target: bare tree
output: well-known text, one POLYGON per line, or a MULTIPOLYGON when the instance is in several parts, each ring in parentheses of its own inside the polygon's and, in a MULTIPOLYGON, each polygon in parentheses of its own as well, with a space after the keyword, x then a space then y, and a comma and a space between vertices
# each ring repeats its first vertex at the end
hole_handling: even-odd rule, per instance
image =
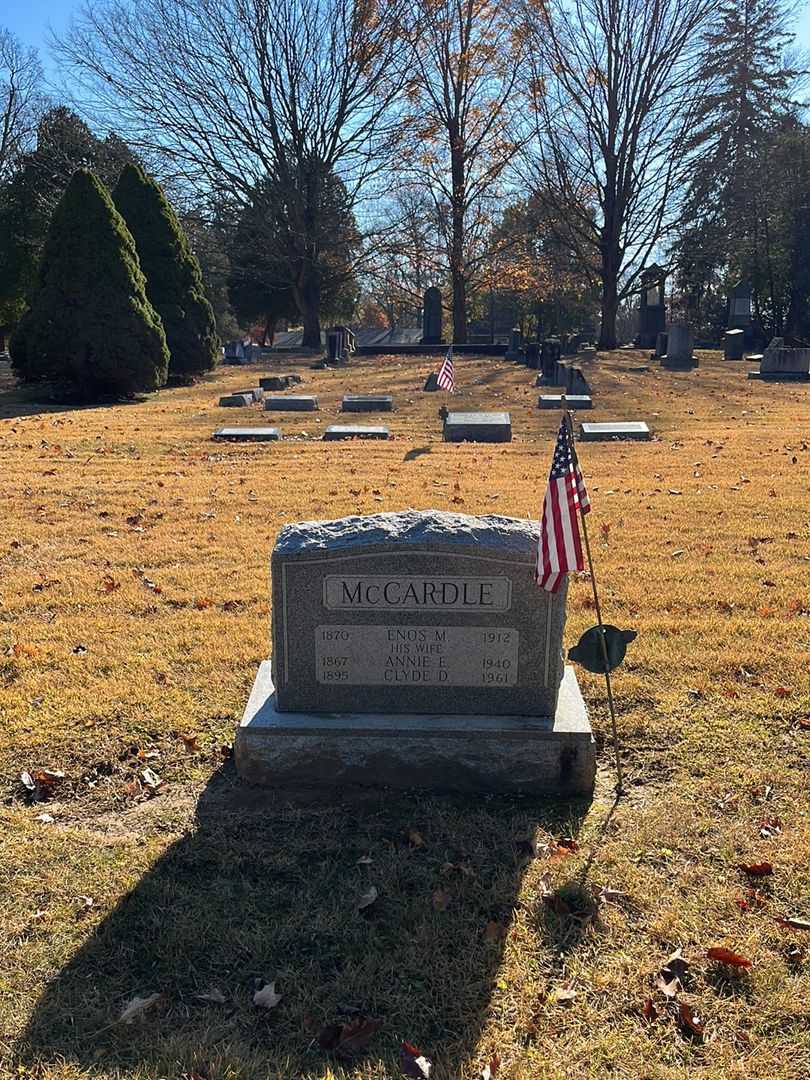
POLYGON ((43 103, 42 93, 43 75, 42 66, 34 49, 27 49, 7 30, 0 26, 0 182, 5 180, 21 154, 27 149, 34 134, 43 103))
POLYGON ((421 186, 402 183, 393 190, 391 197, 378 200, 375 210, 373 232, 369 233, 365 259, 359 270, 364 289, 385 314, 390 331, 413 323, 422 307, 424 289, 440 277, 445 266, 435 240, 438 229, 435 207, 427 192, 421 186))
POLYGON ((291 289, 303 319, 305 346, 319 348, 321 210, 327 178, 338 174, 353 200, 385 160, 395 135, 390 114, 402 78, 401 0, 90 0, 58 49, 62 58, 86 87, 96 108, 115 118, 115 127, 144 152, 173 162, 179 177, 200 190, 223 192, 246 206, 260 183, 268 176, 285 192, 291 289))
POLYGON ((529 87, 538 138, 532 149, 533 186, 556 205, 568 239, 584 270, 596 266, 601 295, 600 348, 616 346, 616 318, 621 301, 637 288, 638 275, 658 245, 678 223, 691 162, 687 138, 700 112, 705 89, 699 66, 703 30, 713 7, 712 0, 527 0, 526 19, 531 39, 529 87))
POLYGON ((411 74, 406 90, 411 103, 410 126, 422 143, 422 151, 412 156, 409 172, 426 186, 435 202, 452 285, 452 313, 455 342, 467 341, 467 295, 471 280, 486 256, 482 248, 491 232, 495 205, 501 194, 497 184, 518 147, 509 129, 510 105, 518 79, 525 36, 516 32, 508 7, 489 0, 416 0, 416 31, 411 37, 411 74))

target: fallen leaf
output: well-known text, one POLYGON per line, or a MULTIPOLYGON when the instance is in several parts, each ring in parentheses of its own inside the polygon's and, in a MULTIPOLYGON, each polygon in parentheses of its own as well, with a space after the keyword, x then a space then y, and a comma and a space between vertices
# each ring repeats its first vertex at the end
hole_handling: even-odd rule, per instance
POLYGON ((150 768, 147 767, 140 773, 142 781, 146 787, 155 792, 163 783, 163 780, 150 768))
POLYGON ((679 947, 671 954, 662 967, 657 977, 656 986, 671 1001, 682 987, 682 981, 689 968, 689 963, 682 955, 681 949, 679 947))
POLYGON ((269 1010, 277 1006, 282 997, 275 992, 275 981, 265 984, 253 993, 253 1003, 257 1006, 269 1010))
POLYGON ((375 886, 371 885, 369 889, 360 896, 357 902, 357 909, 360 910, 367 908, 377 900, 378 896, 378 891, 375 886))
POLYGON ((180 736, 186 750, 191 753, 197 752, 199 749, 199 735, 186 735, 181 733, 180 736))
POLYGON ((628 900, 627 894, 620 891, 604 886, 600 890, 598 897, 600 903, 620 903, 628 900))
POLYGON ((382 1026, 381 1021, 360 1015, 347 1022, 337 1022, 323 1027, 318 1036, 318 1041, 321 1048, 335 1054, 335 1056, 343 1060, 350 1060, 366 1049, 371 1039, 382 1026))
POLYGON ((421 834, 416 830, 410 830, 407 838, 408 844, 411 848, 418 849, 425 846, 425 841, 421 834))
POLYGON ((707 957, 717 962, 731 967, 740 968, 752 968, 752 962, 746 958, 724 947, 718 946, 707 949, 707 957))
POLYGON ((78 906, 75 913, 77 917, 83 916, 93 909, 94 905, 94 899, 89 896, 80 896, 76 898, 78 902, 78 906))
POLYGON ((212 988, 206 992, 194 995, 196 999, 217 1004, 225 1004, 226 998, 224 994, 217 988, 212 988))
POLYGON ((773 872, 773 865, 769 862, 759 862, 761 863, 745 864, 743 863, 737 864, 737 868, 747 875, 754 877, 762 877, 771 875, 773 872))
POLYGON ((452 899, 451 894, 441 889, 436 889, 432 895, 432 905, 435 911, 445 911, 449 905, 452 899))
POLYGON ((659 974, 656 981, 656 987, 668 1000, 674 1000, 681 987, 680 980, 674 976, 671 980, 667 980, 663 975, 659 974))
POLYGON ((810 930, 810 920, 806 920, 793 917, 777 917, 777 921, 782 927, 800 930, 810 930))
POLYGON ((142 997, 136 996, 129 1001, 118 1018, 117 1023, 130 1024, 137 1018, 163 998, 163 995, 159 993, 155 993, 142 997))
POLYGON ((490 1080, 497 1075, 500 1067, 500 1056, 494 1053, 489 1063, 482 1069, 481 1080, 490 1080))
POLYGON ((204 596, 195 598, 194 607, 198 610, 204 610, 211 607, 213 605, 213 601, 210 597, 204 596))
POLYGON ((769 839, 781 834, 782 830, 782 821, 777 817, 768 817, 760 820, 759 825, 760 836, 764 839, 769 839))
POLYGON ((651 997, 647 997, 642 1008, 642 1015, 649 1023, 658 1018, 658 1012, 651 997))
POLYGON ((685 1033, 701 1041, 704 1033, 704 1025, 700 1017, 693 1013, 689 1005, 685 1003, 680 1003, 678 1010, 678 1018, 680 1026, 685 1033))
POLYGON ((403 1041, 400 1046, 399 1053, 399 1062, 402 1073, 407 1077, 417 1080, 429 1080, 432 1064, 430 1060, 423 1056, 420 1050, 408 1043, 403 1041))
POLYGON ((578 996, 576 991, 570 988, 556 988, 553 992, 553 998, 557 1004, 568 1005, 578 996))

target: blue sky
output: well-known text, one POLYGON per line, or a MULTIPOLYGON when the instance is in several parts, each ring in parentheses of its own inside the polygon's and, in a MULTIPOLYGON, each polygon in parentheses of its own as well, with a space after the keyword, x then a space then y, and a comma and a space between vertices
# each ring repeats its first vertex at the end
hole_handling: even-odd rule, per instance
MULTIPOLYGON (((47 47, 48 27, 59 33, 68 25, 72 13, 81 7, 81 0, 6 0, 5 8, 0 15, 0 24, 10 29, 26 44, 37 47, 47 68, 52 69, 47 47)), ((810 50, 810 0, 806 1, 797 22, 797 44, 804 49, 810 50)))

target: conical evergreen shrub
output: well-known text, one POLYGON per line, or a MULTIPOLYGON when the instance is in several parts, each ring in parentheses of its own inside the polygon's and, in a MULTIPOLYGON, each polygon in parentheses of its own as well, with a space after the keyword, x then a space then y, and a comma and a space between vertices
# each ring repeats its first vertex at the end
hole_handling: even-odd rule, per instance
POLYGON ((93 173, 81 169, 74 174, 54 212, 38 269, 37 281, 29 307, 12 336, 9 349, 15 372, 25 381, 51 380, 65 392, 87 399, 131 396, 140 392, 155 390, 166 382, 169 356, 161 320, 148 301, 134 241, 107 191, 93 173))
POLYGON ((214 367, 219 360, 220 352, 213 311, 205 295, 199 262, 191 250, 182 226, 158 184, 138 166, 130 164, 123 169, 113 193, 113 198, 135 241, 141 267, 146 277, 148 298, 162 319, 170 354, 169 376, 183 380, 214 367))

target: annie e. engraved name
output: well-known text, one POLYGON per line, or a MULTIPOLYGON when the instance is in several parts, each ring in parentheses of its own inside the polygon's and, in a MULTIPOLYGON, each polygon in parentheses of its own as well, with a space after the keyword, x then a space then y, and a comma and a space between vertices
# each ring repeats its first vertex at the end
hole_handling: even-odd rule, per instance
POLYGON ((324 580, 324 606, 329 610, 398 610, 402 611, 443 610, 473 610, 499 612, 509 611, 511 604, 511 581, 508 577, 408 576, 368 575, 362 576, 327 575, 324 580))
POLYGON ((424 627, 331 625, 317 627, 315 633, 316 677, 319 683, 351 685, 388 685, 392 684, 507 687, 516 685, 518 677, 519 633, 511 628, 440 626, 424 627))

